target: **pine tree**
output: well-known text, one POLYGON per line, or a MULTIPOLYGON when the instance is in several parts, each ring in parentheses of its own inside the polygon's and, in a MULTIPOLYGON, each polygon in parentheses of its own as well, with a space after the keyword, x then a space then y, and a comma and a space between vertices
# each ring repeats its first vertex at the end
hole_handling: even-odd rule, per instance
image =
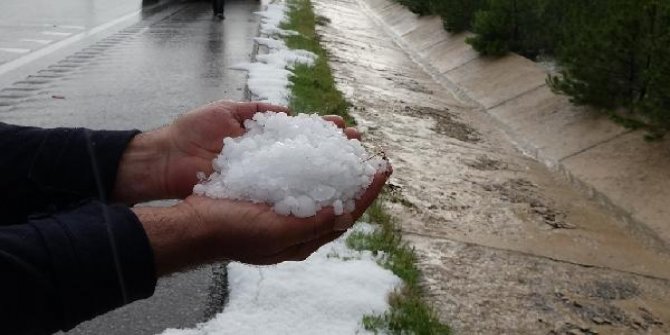
POLYGON ((647 34, 644 40, 644 48, 648 51, 643 62, 643 75, 645 79, 645 85, 637 108, 648 122, 651 137, 659 137, 670 130, 670 4, 666 1, 650 1, 644 9, 647 34))
POLYGON ((550 77, 549 82, 555 91, 566 94, 572 97, 572 101, 578 104, 590 104, 606 108, 615 107, 620 103, 616 100, 623 94, 621 79, 628 73, 625 61, 621 60, 619 54, 627 48, 623 46, 629 42, 620 42, 619 37, 627 31, 619 27, 618 19, 612 16, 611 11, 607 11, 607 0, 601 0, 594 6, 600 15, 595 15, 585 7, 580 11, 572 12, 573 17, 571 26, 565 29, 573 35, 564 39, 557 56, 563 68, 561 76, 550 77), (615 76, 619 79, 612 80, 615 76))
POLYGON ((413 12, 422 15, 424 15, 432 13, 431 0, 395 0, 399 3, 405 6, 413 12))
POLYGON ((670 130, 670 4, 664 0, 640 0, 636 1, 622 0, 597 0, 592 3, 602 9, 602 15, 593 14, 593 8, 584 9, 580 18, 573 20, 573 27, 568 30, 573 34, 564 39, 558 57, 564 69, 560 76, 550 77, 548 81, 554 90, 571 96, 575 103, 593 105, 609 111, 612 116, 630 126, 645 127, 651 131, 653 137, 657 137, 670 130))
POLYGON ((487 1, 485 0, 433 0, 433 4, 432 6, 436 14, 440 15, 443 19, 445 30, 456 33, 471 29, 471 27, 475 12, 484 9, 487 1))
POLYGON ((485 55, 502 55, 510 51, 518 52, 530 58, 534 58, 545 50, 551 42, 551 37, 545 35, 552 30, 546 28, 546 23, 542 21, 553 0, 488 0, 487 9, 476 12, 472 31, 478 35, 467 40, 476 50, 485 55))

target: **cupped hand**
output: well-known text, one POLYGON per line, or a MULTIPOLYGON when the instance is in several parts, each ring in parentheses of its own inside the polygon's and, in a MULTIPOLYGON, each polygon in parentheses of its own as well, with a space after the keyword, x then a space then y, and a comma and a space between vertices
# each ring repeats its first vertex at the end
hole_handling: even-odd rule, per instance
POLYGON ((134 210, 145 228, 154 252, 158 275, 170 273, 198 265, 223 260, 232 260, 250 264, 263 265, 280 263, 284 261, 303 260, 324 244, 334 240, 347 230, 359 218, 378 196, 391 173, 390 166, 387 172, 376 174, 371 184, 356 202, 355 211, 338 216, 334 214, 332 207, 323 208, 314 216, 306 218, 297 218, 293 216, 283 216, 275 213, 269 205, 240 201, 213 199, 195 195, 190 196, 180 203, 167 209, 135 208, 134 210))
MULTIPOLYGON (((193 186, 198 182, 197 175, 199 171, 208 175, 213 172, 212 161, 222 151, 224 137, 237 137, 245 134, 244 121, 252 118, 255 113, 268 111, 289 113, 288 108, 265 103, 247 102, 217 101, 184 114, 166 127, 138 135, 130 143, 120 163, 116 181, 112 196, 114 200, 131 204, 144 201, 174 198, 183 199, 192 193, 193 186)), ((353 128, 345 128, 344 120, 338 116, 326 116, 325 119, 334 123, 350 138, 360 139, 360 134, 353 128)))
POLYGON ((237 137, 245 134, 244 121, 252 118, 255 113, 268 111, 289 113, 286 107, 262 103, 246 102, 219 101, 204 106, 183 115, 174 121, 172 125, 164 129, 165 144, 167 142, 166 157, 163 170, 164 174, 163 187, 167 197, 183 198, 192 193, 193 186, 198 182, 197 177, 197 172, 203 172, 208 175, 213 172, 212 161, 222 151, 224 137, 237 137))

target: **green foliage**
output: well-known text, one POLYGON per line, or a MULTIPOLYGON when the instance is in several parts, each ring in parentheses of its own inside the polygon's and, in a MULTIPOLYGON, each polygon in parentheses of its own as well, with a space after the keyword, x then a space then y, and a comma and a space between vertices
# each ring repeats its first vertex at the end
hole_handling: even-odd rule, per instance
POLYGON ((410 292, 405 291, 397 292, 391 295, 390 299, 391 311, 381 315, 368 315, 364 317, 363 322, 365 329, 377 333, 381 331, 385 334, 400 334, 435 335, 447 335, 451 333, 449 327, 440 323, 439 322, 431 309, 421 300, 419 296, 410 292))
POLYGON ((670 4, 666 1, 660 1, 649 4, 646 9, 649 31, 644 46, 647 51, 647 60, 643 63, 644 69, 644 77, 646 81, 645 91, 641 101, 637 107, 641 113, 651 124, 649 138, 659 137, 670 130, 670 4))
POLYGON ((647 138, 658 138, 670 130, 670 1, 666 0, 421 0, 396 0, 423 14, 436 14, 442 16, 446 30, 453 32, 472 30, 476 35, 465 40, 483 55, 500 56, 513 51, 532 59, 542 55, 553 56, 559 63, 562 70, 559 75, 548 77, 547 82, 555 92, 569 95, 574 103, 587 104, 606 111, 616 121, 630 128, 646 128, 649 132, 647 138))
POLYGON ((478 10, 483 8, 488 0, 394 0, 407 7, 413 12, 423 15, 433 14, 441 16, 443 20, 445 29, 451 32, 461 32, 470 29, 474 14, 478 10))
POLYGON ((413 12, 422 15, 430 14, 433 13, 431 5, 431 0, 395 0, 399 3, 405 6, 413 12))
POLYGON ((633 2, 625 0, 599 0, 596 4, 601 10, 598 16, 586 14, 581 15, 590 19, 587 24, 578 24, 573 28, 571 37, 563 40, 558 53, 558 58, 563 68, 561 75, 549 77, 548 82, 555 91, 571 96, 572 101, 578 104, 589 104, 608 111, 625 125, 647 128, 653 137, 657 137, 670 129, 670 49, 670 5, 667 1, 657 0, 641 0, 633 2))
POLYGON ((492 9, 487 11, 480 11, 475 14, 475 21, 473 29, 477 34, 476 36, 467 38, 466 43, 470 44, 476 50, 483 55, 500 56, 508 53, 511 49, 511 40, 516 27, 513 19, 515 15, 506 14, 501 16, 492 9))
MULTIPOLYGON (((511 51, 517 52, 530 58, 535 58, 541 54, 551 52, 554 42, 560 34, 561 30, 558 23, 562 21, 561 10, 557 11, 558 0, 489 0, 486 9, 476 12, 472 30, 477 35, 466 40, 476 50, 485 55, 501 56, 511 51)), ((563 6, 570 1, 565 1, 561 5, 563 6)))
POLYGON ((631 108, 642 85, 642 73, 640 47, 640 23, 639 6, 626 0, 614 0, 613 6, 601 14, 602 18, 595 20, 584 26, 569 39, 565 40, 558 56, 562 63, 564 70, 561 77, 552 77, 549 82, 557 90, 573 97, 573 101, 577 103, 589 103, 600 107, 611 108, 622 105, 631 108))
POLYGON ((433 9, 434 13, 442 17, 444 26, 447 31, 457 33, 471 29, 471 24, 475 14, 479 10, 485 8, 487 0, 432 0, 431 8, 433 9))

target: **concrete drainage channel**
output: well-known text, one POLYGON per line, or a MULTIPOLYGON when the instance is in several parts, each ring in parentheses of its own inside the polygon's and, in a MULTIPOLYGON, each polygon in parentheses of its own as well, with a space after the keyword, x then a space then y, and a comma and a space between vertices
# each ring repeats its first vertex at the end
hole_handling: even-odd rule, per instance
POLYGON ((439 82, 464 100, 475 104, 494 118, 521 150, 562 174, 575 185, 618 215, 649 243, 668 250, 670 243, 669 208, 663 204, 670 203, 670 154, 670 140, 654 143, 645 142, 641 131, 630 131, 589 109, 572 105, 567 98, 553 94, 545 82, 547 72, 543 67, 515 54, 495 59, 480 57, 465 41, 468 33, 453 35, 445 32, 440 17, 419 17, 401 6, 388 0, 358 1, 362 8, 384 28, 404 50, 439 82))
MULTIPOLYGON (((495 61, 479 59, 462 41, 465 36, 448 37, 437 18, 419 18, 399 5, 383 0, 314 0, 316 13, 324 18, 318 30, 339 88, 353 105, 352 111, 367 140, 381 143, 395 166, 390 209, 402 224, 403 232, 419 252, 427 297, 436 308, 442 321, 453 326, 455 333, 609 334, 662 333, 670 332, 670 257, 654 228, 628 223, 620 214, 605 208, 593 197, 575 188, 576 182, 557 177, 560 163, 577 178, 574 160, 603 146, 637 135, 640 145, 645 145, 640 134, 631 134, 606 120, 566 105, 566 100, 546 92, 543 70, 529 61, 513 56, 495 61), (586 145, 577 137, 586 128, 586 145), (443 63, 427 62, 429 55, 443 63)), ((630 212, 641 223, 641 212, 630 212)), ((647 152, 666 144, 651 144, 647 152)), ((669 178, 654 181, 663 185, 669 178)))

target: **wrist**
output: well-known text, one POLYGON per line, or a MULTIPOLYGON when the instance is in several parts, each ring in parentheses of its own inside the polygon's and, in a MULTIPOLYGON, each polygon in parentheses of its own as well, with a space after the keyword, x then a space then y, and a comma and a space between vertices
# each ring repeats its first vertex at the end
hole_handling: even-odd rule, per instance
POLYGON ((166 198, 166 194, 161 177, 167 158, 167 146, 164 142, 164 128, 139 134, 132 139, 125 150, 120 160, 115 183, 112 193, 112 200, 119 201, 128 204, 133 204, 145 201, 162 199, 166 198))
POLYGON ((153 251, 156 273, 158 277, 213 261, 205 246, 207 238, 206 234, 194 213, 188 207, 179 204, 175 206, 159 208, 153 207, 138 207, 132 208, 142 225, 146 233, 153 251))

